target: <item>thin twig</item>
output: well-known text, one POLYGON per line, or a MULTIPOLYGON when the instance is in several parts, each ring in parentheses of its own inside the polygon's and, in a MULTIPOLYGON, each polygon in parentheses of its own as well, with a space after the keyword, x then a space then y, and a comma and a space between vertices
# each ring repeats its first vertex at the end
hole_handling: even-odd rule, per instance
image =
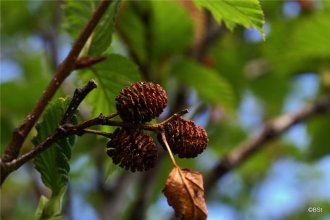
POLYGON ((94 80, 90 80, 87 84, 87 85, 80 89, 81 88, 77 88, 74 93, 73 97, 62 120, 60 124, 63 125, 66 123, 68 123, 76 111, 78 107, 80 104, 91 91, 97 87, 97 86, 94 80))
POLYGON ((45 108, 60 86, 64 80, 68 77, 75 66, 76 60, 79 54, 99 21, 105 12, 109 5, 110 5, 111 1, 107 0, 103 0, 99 5, 93 14, 91 18, 75 42, 71 50, 57 71, 43 94, 29 115, 27 115, 22 124, 17 128, 13 132, 11 140, 9 144, 6 148, 5 152, 1 159, 1 162, 7 162, 17 158, 18 155, 23 143, 45 108))
POLYGON ((169 146, 166 138, 165 133, 163 130, 161 133, 162 140, 165 145, 169 155, 174 167, 175 167, 179 168, 176 162, 172 152, 169 146))
POLYGON ((117 126, 131 128, 137 128, 145 130, 160 132, 162 131, 164 125, 187 113, 189 111, 185 109, 177 113, 176 113, 167 119, 160 123, 156 124, 135 124, 127 122, 109 120, 112 118, 117 115, 119 114, 117 113, 112 114, 109 116, 105 116, 101 114, 97 117, 87 121, 75 126, 71 126, 70 129, 74 134, 75 132, 80 130, 81 131, 87 128, 98 125, 117 126))
POLYGON ((112 138, 112 133, 104 132, 96 130, 90 129, 85 129, 81 132, 83 132, 83 134, 90 133, 88 134, 93 134, 103 136, 107 138, 112 138))
POLYGON ((205 178, 204 185, 207 193, 209 193, 211 188, 213 188, 218 180, 228 172, 241 164, 254 154, 265 146, 265 144, 277 137, 290 128, 294 125, 307 119, 315 115, 323 113, 330 111, 330 93, 329 95, 317 101, 311 105, 307 105, 297 112, 285 114, 265 124, 263 128, 260 133, 256 136, 251 138, 244 142, 222 159, 218 163, 209 173, 205 178))
POLYGON ((183 115, 188 113, 188 109, 183 109, 185 110, 182 110, 172 115, 172 116, 160 123, 158 124, 162 126, 182 116, 183 115))

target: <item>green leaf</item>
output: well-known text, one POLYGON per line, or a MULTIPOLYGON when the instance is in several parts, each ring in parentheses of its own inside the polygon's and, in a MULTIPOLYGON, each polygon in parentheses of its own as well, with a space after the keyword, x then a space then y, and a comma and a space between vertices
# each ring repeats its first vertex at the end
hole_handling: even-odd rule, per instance
POLYGON ((171 72, 173 76, 177 77, 180 81, 189 85, 196 89, 199 95, 209 101, 215 104, 218 104, 224 108, 224 110, 231 114, 234 112, 234 107, 235 103, 233 91, 231 86, 219 73, 212 69, 210 69, 195 62, 190 60, 183 60, 173 65, 171 72))
POLYGON ((327 59, 326 62, 330 57, 330 46, 329 42, 330 36, 330 32, 329 23, 330 17, 329 13, 320 13, 306 19, 302 20, 297 24, 295 29, 292 34, 286 51, 288 51, 288 59, 296 58, 301 64, 301 59, 307 59, 305 60, 314 59, 327 59))
POLYGON ((30 8, 27 6, 29 6, 29 2, 25 1, 20 2, 19 7, 18 6, 17 2, 13 1, 8 1, 4 2, 4 0, 1 5, 1 22, 0 28, 2 39, 4 41, 3 37, 10 36, 14 36, 11 34, 24 34, 24 36, 28 34, 32 30, 36 28, 38 19, 39 17, 35 16, 35 14, 31 12, 30 8))
POLYGON ((97 116, 101 113, 107 115, 116 111, 115 104, 115 98, 123 87, 130 85, 130 84, 141 80, 139 73, 138 68, 135 64, 126 58, 122 56, 115 54, 110 54, 106 60, 95 65, 91 69, 91 71, 85 72, 79 75, 82 79, 87 81, 91 79, 91 78, 95 78, 98 88, 93 91, 86 99, 89 104, 93 107, 92 112, 93 112, 93 116, 97 116))
POLYGON ((4 94, 24 94, 24 98, 18 95, 14 95, 10 98, 5 98, 1 99, 1 111, 10 113, 14 113, 22 116, 27 114, 34 106, 36 101, 44 89, 47 82, 44 79, 40 78, 40 81, 33 81, 27 82, 20 80, 10 82, 6 82, 1 85, 1 92, 4 94))
POLYGON ((308 156, 310 160, 314 161, 318 160, 323 157, 330 154, 329 130, 330 128, 330 114, 328 113, 321 117, 317 117, 308 122, 308 131, 310 135, 311 139, 307 157, 308 156))
POLYGON ((264 20, 264 16, 260 4, 258 0, 220 0, 216 1, 210 0, 209 1, 205 0, 194 0, 195 4, 200 8, 204 8, 210 11, 217 22, 224 21, 228 29, 233 30, 236 25, 241 25, 246 28, 250 28, 252 27, 257 29, 261 34, 264 39, 265 35, 263 30, 264 20))
POLYGON ((235 97, 237 100, 237 104, 242 97, 246 89, 247 77, 243 70, 246 64, 246 61, 250 59, 251 53, 251 49, 246 47, 242 42, 238 41, 231 33, 227 33, 218 40, 210 49, 210 56, 215 62, 214 67, 231 85, 234 91, 235 97))
MULTIPOLYGON (((147 47, 146 32, 146 28, 136 8, 132 6, 131 2, 127 1, 122 13, 120 13, 120 17, 118 19, 118 30, 121 36, 130 49, 138 58, 139 62, 143 63, 147 63, 147 53, 146 49, 147 47)), ((144 1, 138 3, 145 4, 150 3, 145 1, 144 1)))
POLYGON ((330 18, 329 13, 319 12, 308 16, 302 16, 294 20, 288 20, 284 24, 282 20, 275 20, 270 23, 272 31, 268 38, 266 43, 262 46, 263 55, 269 62, 271 69, 275 74, 288 75, 307 72, 320 72, 320 66, 329 63, 330 53, 330 47, 328 41, 330 37, 330 32, 328 26, 328 22, 330 18))
POLYGON ((77 0, 67 0, 69 1, 65 1, 64 8, 64 17, 65 15, 64 24, 64 28, 70 35, 75 40, 83 29, 91 15, 95 6, 95 2, 87 0, 83 1, 77 0))
POLYGON ((258 101, 262 102, 265 112, 269 115, 265 115, 266 118, 280 114, 283 108, 283 105, 289 91, 292 86, 288 77, 277 74, 266 74, 256 79, 251 82, 250 87, 253 93, 258 99, 258 101))
POLYGON ((250 183, 251 184, 255 184, 258 180, 263 179, 265 175, 266 175, 269 168, 272 164, 272 161, 276 159, 276 156, 274 156, 268 147, 266 150, 262 151, 250 158, 248 162, 238 168, 238 170, 239 174, 243 176, 244 180, 250 183))
MULTIPOLYGON (((107 11, 103 16, 94 31, 88 44, 86 44, 86 49, 88 49, 88 55, 95 56, 101 54, 108 49, 111 43, 112 39, 112 35, 114 31, 115 27, 116 18, 120 3, 120 0, 114 0, 111 4, 107 11)), ((64 8, 65 20, 64 27, 73 39, 76 39, 87 23, 98 3, 98 1, 92 1, 88 0, 84 1, 70 0, 64 4, 64 8)))
MULTIPOLYGON (((52 195, 55 196, 61 192, 63 188, 67 185, 68 180, 68 176, 70 168, 69 164, 69 160, 71 157, 71 150, 73 146, 75 136, 71 136, 66 138, 59 140, 45 151, 35 158, 34 163, 36 169, 40 172, 43 183, 52 190, 52 195)), ((36 146, 43 141, 55 131, 59 124, 70 102, 70 98, 59 98, 49 104, 44 113, 42 121, 36 125, 37 135, 32 140, 34 145, 36 146)), ((76 123, 75 118, 73 118, 72 123, 76 123)))
POLYGON ((152 35, 152 45, 151 49, 153 58, 162 58, 172 54, 184 52, 192 41, 194 34, 193 24, 191 19, 188 14, 184 9, 178 2, 170 1, 151 1, 152 17, 151 21, 152 35))
POLYGON ((112 35, 114 31, 115 27, 116 19, 120 3, 120 0, 116 0, 111 3, 111 4, 107 11, 103 16, 93 33, 91 43, 89 47, 89 49, 88 54, 94 56, 102 54, 110 45, 112 40, 112 35))
POLYGON ((247 134, 242 127, 241 127, 232 121, 224 121, 220 123, 212 123, 208 125, 207 130, 209 141, 208 146, 211 151, 212 149, 212 153, 216 155, 223 155, 228 154, 230 150, 231 150, 240 144, 243 140, 247 138, 247 134))
POLYGON ((159 62, 161 59, 173 54, 184 52, 193 40, 193 24, 189 15, 177 2, 171 1, 164 2, 162 1, 141 1, 137 2, 127 2, 118 20, 118 29, 122 38, 139 61, 141 63, 153 62, 154 61, 159 62))

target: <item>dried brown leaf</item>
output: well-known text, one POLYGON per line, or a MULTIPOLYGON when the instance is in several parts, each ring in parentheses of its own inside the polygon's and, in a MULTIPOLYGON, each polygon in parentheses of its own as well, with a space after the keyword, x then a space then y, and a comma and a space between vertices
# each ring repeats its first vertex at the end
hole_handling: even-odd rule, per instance
POLYGON ((205 202, 204 195, 203 178, 201 173, 192 171, 188 169, 182 169, 182 170, 178 167, 174 167, 169 175, 163 192, 167 199, 169 205, 173 207, 175 211, 175 215, 183 217, 183 219, 196 220, 203 220, 207 218, 207 210, 205 202))

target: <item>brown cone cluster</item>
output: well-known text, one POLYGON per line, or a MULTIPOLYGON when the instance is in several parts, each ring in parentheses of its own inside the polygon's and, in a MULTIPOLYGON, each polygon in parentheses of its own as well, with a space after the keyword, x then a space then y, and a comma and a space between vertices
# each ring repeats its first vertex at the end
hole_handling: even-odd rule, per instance
POLYGON ((120 94, 116 98, 116 107, 119 114, 123 121, 134 123, 143 123, 148 122, 154 118, 160 115, 167 104, 167 96, 165 91, 160 85, 148 82, 138 82, 127 87, 121 90, 120 94))
POLYGON ((155 165, 157 158, 157 149, 155 144, 153 140, 150 136, 143 133, 143 130, 137 129, 133 129, 117 128, 113 134, 112 138, 107 144, 107 153, 112 159, 114 164, 119 164, 120 167, 124 168, 133 172, 138 171, 145 171, 151 168, 155 165))
MULTIPOLYGON (((192 158, 203 152, 206 147, 208 143, 208 139, 206 131, 201 127, 197 125, 192 121, 184 119, 181 117, 175 120, 170 122, 165 125, 165 135, 168 143, 173 153, 178 155, 181 158, 192 158)), ((158 136, 158 140, 162 145, 164 149, 166 149, 165 145, 162 140, 160 133, 158 136)))
MULTIPOLYGON (((155 166, 157 158, 157 148, 153 138, 148 135, 144 134, 143 130, 138 128, 117 128, 112 135, 111 139, 107 144, 107 154, 112 158, 113 163, 133 172, 138 171, 145 171, 155 166)), ((127 87, 121 90, 120 94, 116 98, 116 105, 118 113, 122 120, 129 123, 142 124, 148 122, 161 114, 167 103, 167 96, 165 91, 160 85, 148 82, 138 82, 127 87)), ((168 143, 173 153, 178 155, 181 158, 193 158, 204 151, 208 143, 208 139, 206 131, 201 127, 197 125, 192 121, 186 120, 181 117, 167 123, 164 126, 165 135, 168 143)), ((157 138, 165 150, 166 148, 159 133, 157 138)))

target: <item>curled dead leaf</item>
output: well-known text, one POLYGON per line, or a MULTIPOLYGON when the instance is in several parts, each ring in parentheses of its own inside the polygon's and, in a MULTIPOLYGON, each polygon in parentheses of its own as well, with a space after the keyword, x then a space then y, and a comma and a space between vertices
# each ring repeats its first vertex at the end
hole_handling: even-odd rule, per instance
POLYGON ((174 208, 176 216, 181 216, 185 219, 194 220, 203 220, 207 218, 207 210, 204 195, 203 178, 201 173, 192 171, 188 169, 182 169, 182 170, 178 167, 174 167, 171 172, 166 182, 165 188, 163 190, 164 195, 165 195, 170 206, 174 208))

